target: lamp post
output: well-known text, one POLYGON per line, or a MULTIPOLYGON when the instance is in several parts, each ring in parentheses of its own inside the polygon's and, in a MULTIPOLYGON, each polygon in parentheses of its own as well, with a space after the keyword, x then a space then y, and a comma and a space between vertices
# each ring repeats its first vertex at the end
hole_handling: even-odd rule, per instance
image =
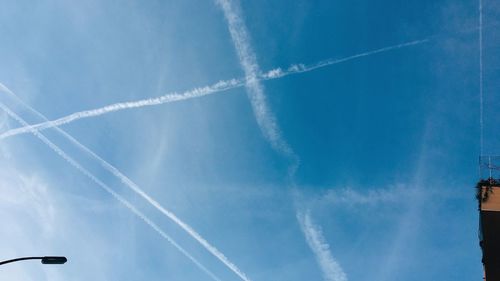
POLYGON ((0 261, 0 265, 15 262, 26 260, 32 260, 37 259, 41 260, 42 265, 43 264, 63 264, 67 262, 67 258, 63 256, 45 256, 41 257, 25 257, 13 259, 2 261, 0 261))

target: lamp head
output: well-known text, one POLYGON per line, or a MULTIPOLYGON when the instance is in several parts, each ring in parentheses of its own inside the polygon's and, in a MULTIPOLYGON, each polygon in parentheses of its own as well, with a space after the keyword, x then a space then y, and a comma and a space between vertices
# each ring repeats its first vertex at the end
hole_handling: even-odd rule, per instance
POLYGON ((46 256, 42 258, 41 263, 44 264, 63 264, 67 262, 67 258, 63 256, 46 256))

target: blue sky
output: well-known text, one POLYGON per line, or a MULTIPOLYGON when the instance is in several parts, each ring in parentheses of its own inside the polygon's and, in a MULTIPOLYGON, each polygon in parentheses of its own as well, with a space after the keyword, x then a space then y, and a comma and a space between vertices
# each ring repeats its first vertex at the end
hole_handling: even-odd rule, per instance
MULTIPOLYGON (((183 96, 181 100, 111 112, 67 122, 59 127, 39 131, 46 142, 29 132, 0 138, 0 217, 5 227, 0 228, 0 259, 36 255, 66 255, 70 261, 64 266, 44 266, 30 262, 4 266, 0 278, 12 280, 373 280, 465 280, 482 278, 481 255, 477 240, 478 218, 473 188, 478 178, 479 134, 479 17, 477 1, 282 1, 84 1, 47 0, 43 1, 6 1, 0 11, 0 74, 2 111, 0 121, 0 135, 22 126, 14 116, 32 125, 46 121, 29 107, 51 120, 113 104, 183 96), (48 146, 49 142, 65 153, 63 158, 48 146), (72 136, 79 144, 70 140, 64 132, 72 136)), ((483 0, 483 80, 484 154, 499 154, 497 105, 499 32, 495 31, 500 8, 494 1, 483 0)))

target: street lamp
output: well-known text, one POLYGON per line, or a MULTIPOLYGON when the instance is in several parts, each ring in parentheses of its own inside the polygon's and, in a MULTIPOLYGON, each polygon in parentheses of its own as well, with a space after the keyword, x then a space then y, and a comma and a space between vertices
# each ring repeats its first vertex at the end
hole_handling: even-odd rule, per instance
POLYGON ((45 256, 41 257, 25 257, 13 259, 2 261, 0 261, 0 265, 19 261, 26 260, 40 259, 42 264, 63 264, 67 262, 67 258, 63 256, 45 256))

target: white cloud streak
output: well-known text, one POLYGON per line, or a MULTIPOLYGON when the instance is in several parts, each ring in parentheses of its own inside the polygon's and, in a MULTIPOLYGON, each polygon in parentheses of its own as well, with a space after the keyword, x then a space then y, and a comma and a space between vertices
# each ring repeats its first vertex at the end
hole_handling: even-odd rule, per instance
POLYGON ((376 206, 382 204, 400 204, 405 201, 420 195, 418 189, 405 185, 397 185, 386 188, 382 188, 361 190, 356 190, 350 187, 339 189, 333 189, 329 190, 321 197, 320 201, 338 206, 340 205, 355 206, 363 205, 372 206, 376 206))
POLYGON ((263 86, 260 82, 260 71, 254 51, 253 51, 247 29, 241 15, 241 10, 237 2, 226 0, 216 0, 222 9, 228 24, 228 28, 242 68, 245 74, 246 82, 245 86, 258 124, 264 136, 270 143, 274 149, 293 159, 296 158, 291 148, 281 135, 281 133, 274 116, 268 106, 264 92, 263 86))
MULTIPOLYGON (((17 135, 29 133, 33 130, 39 131, 60 126, 82 119, 94 117, 122 110, 158 105, 201 97, 242 87, 248 84, 246 79, 241 78, 237 79, 223 80, 211 85, 192 89, 179 94, 175 92, 166 94, 162 96, 134 101, 116 103, 95 109, 79 111, 57 119, 27 126, 8 130, 0 135, 0 140, 17 135)), ((312 71, 329 66, 346 62, 364 57, 420 44, 430 41, 427 39, 423 39, 390 46, 338 59, 329 59, 310 65, 298 64, 294 64, 285 69, 278 68, 262 73, 255 77, 253 83, 255 83, 259 80, 269 80, 278 79, 287 76, 312 71)), ((269 132, 274 132, 270 129, 275 128, 276 124, 269 123, 266 128, 270 128, 269 132)), ((0 89, 7 91, 5 87, 0 84, 0 89)), ((278 135, 273 138, 282 137, 278 135)))
MULTIPOLYGON (((232 271, 244 280, 248 280, 244 273, 221 252, 216 247, 212 245, 190 226, 179 218, 172 212, 163 207, 160 203, 155 200, 145 192, 135 183, 121 172, 115 167, 103 159, 63 130, 57 127, 55 127, 58 132, 81 150, 88 154, 94 159, 105 169, 111 173, 122 182, 122 183, 144 199, 169 219, 171 220, 185 231, 194 239, 232 271)), ((15 98, 26 107, 41 118, 47 120, 45 116, 28 105, 21 100, 11 91, 6 87, 0 83, 0 87, 15 98)))
POLYGON ((331 254, 329 245, 326 241, 319 226, 315 225, 311 219, 309 211, 304 212, 306 213, 297 212, 297 218, 306 239, 307 244, 311 249, 323 273, 324 280, 329 281, 346 281, 348 280, 346 275, 341 267, 331 254))
POLYGON ((416 40, 386 47, 365 52, 341 58, 333 58, 321 61, 314 64, 309 65, 299 64, 295 64, 291 65, 288 69, 284 70, 280 68, 273 69, 261 75, 261 79, 266 80, 270 80, 279 78, 293 74, 308 72, 318 69, 337 64, 377 54, 394 50, 412 46, 417 45, 428 42, 430 40, 426 38, 421 40, 416 40))
MULTIPOLYGON (((63 151, 56 145, 36 130, 32 129, 31 132, 62 158, 86 176, 100 187, 111 195, 117 200, 124 205, 147 224, 161 236, 165 239, 191 261, 201 270, 211 277, 213 280, 220 281, 220 279, 203 265, 183 248, 178 244, 158 226, 147 217, 128 201, 114 191, 107 185, 96 177, 63 151)), ((0 108, 6 112, 9 116, 25 126, 29 125, 25 120, 13 112, 2 103, 0 103, 0 108)))
MULTIPOLYGON (((244 81, 240 79, 230 79, 232 80, 221 81, 212 85, 193 89, 180 94, 174 92, 156 98, 152 98, 135 101, 116 103, 95 109, 82 111, 74 113, 58 119, 11 130, 0 135, 0 139, 24 133, 29 133, 33 129, 38 131, 67 124, 80 119, 99 116, 105 114, 126 109, 131 109, 140 107, 158 105, 178 101, 195 98, 236 88, 244 85, 244 81)), ((0 84, 0 90, 10 92, 5 86, 0 84)))

